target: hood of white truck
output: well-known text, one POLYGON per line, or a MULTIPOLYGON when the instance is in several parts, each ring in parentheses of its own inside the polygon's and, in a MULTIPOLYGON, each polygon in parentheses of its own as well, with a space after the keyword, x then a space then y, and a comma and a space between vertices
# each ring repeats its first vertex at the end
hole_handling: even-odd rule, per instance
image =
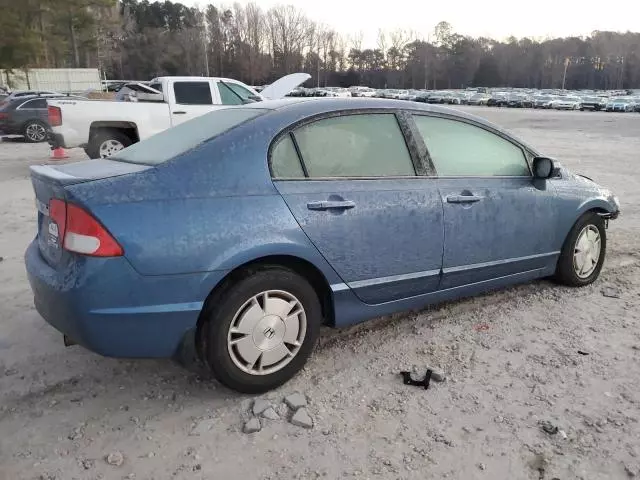
POLYGON ((294 89, 303 83, 311 77, 311 75, 306 73, 292 73, 281 78, 264 88, 260 94, 264 99, 278 99, 282 98, 294 89))

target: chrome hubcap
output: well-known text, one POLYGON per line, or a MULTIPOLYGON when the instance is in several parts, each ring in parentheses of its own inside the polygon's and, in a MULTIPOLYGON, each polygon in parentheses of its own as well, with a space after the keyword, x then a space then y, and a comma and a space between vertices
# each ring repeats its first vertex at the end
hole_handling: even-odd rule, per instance
POLYGON ((27 126, 26 131, 26 135, 29 140, 35 142, 43 142, 46 138, 46 129, 41 125, 36 123, 31 125, 27 126))
POLYGON ((597 267, 601 252, 601 239, 599 231, 594 225, 587 225, 582 230, 578 236, 574 250, 573 264, 575 272, 579 278, 586 278, 590 276, 597 267))
POLYGON ((249 299, 235 314, 228 333, 227 344, 230 356, 235 365, 245 372, 254 375, 266 375, 278 371, 288 364, 298 353, 305 337, 307 324, 305 311, 300 301, 290 293, 278 290, 270 290, 258 294, 249 299))
POLYGON ((105 141, 100 145, 99 152, 101 158, 106 158, 112 155, 125 148, 123 144, 117 140, 111 139, 105 141))

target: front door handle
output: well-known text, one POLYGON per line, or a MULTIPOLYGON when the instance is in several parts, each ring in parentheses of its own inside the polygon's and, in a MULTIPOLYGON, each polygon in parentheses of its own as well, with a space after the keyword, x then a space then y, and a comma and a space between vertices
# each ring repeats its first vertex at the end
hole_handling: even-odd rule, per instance
POLYGON ((446 197, 447 203, 455 203, 457 204, 462 203, 474 203, 482 200, 483 198, 482 196, 468 195, 450 195, 446 197))
POLYGON ((180 114, 185 114, 188 112, 184 111, 176 111, 174 112, 172 113, 177 115, 180 114))
POLYGON ((351 209, 355 207, 355 203, 352 201, 345 200, 341 201, 315 201, 306 203, 309 210, 328 210, 332 209, 337 210, 344 210, 351 209))

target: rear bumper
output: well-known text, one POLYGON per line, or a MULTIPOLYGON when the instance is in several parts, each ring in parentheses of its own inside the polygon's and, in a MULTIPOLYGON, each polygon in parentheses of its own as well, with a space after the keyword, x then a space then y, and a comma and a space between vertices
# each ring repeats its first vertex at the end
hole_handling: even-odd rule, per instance
POLYGON ((135 271, 124 257, 103 259, 87 257, 80 257, 65 269, 56 270, 43 260, 36 239, 25 252, 25 263, 37 310, 48 323, 75 342, 94 352, 105 356, 137 358, 171 357, 176 353, 185 335, 194 329, 212 280, 222 279, 226 272, 221 271, 207 274, 161 276, 142 276, 135 271))

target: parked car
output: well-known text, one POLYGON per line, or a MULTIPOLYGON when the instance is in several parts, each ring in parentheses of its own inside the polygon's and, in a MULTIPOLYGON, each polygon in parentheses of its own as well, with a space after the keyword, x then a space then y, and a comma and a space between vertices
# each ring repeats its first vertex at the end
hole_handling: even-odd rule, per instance
POLYGON ((488 95, 484 93, 476 93, 471 96, 468 101, 469 106, 470 105, 487 105, 488 102, 491 97, 488 95))
POLYGON ((155 135, 109 158, 63 165, 31 166, 31 175, 38 211, 38 236, 26 250, 26 267, 38 312, 68 339, 100 354, 119 357, 169 357, 191 345, 220 381, 231 388, 248 393, 263 392, 283 384, 302 368, 313 348, 321 324, 339 326, 552 275, 558 282, 573 286, 589 285, 598 277, 605 257, 607 220, 618 217, 619 203, 612 193, 588 179, 573 173, 486 121, 459 111, 407 102, 339 98, 322 101, 288 99, 220 109, 155 135), (429 154, 415 146, 425 143, 429 154))
POLYGON ((630 112, 634 111, 635 107, 635 102, 632 98, 624 97, 612 98, 606 105, 606 111, 615 112, 630 112))
POLYGON ((521 94, 513 94, 508 97, 506 104, 507 107, 516 108, 528 108, 532 107, 533 103, 531 99, 525 95, 521 94))
POLYGON ((446 103, 449 97, 448 93, 444 92, 433 92, 428 96, 427 101, 427 103, 432 104, 441 104, 446 103))
POLYGON ((354 97, 366 97, 368 98, 375 97, 377 92, 373 89, 368 87, 360 86, 353 86, 355 87, 350 87, 351 95, 354 97))
POLYGON ((50 139, 51 146, 69 148, 82 147, 90 158, 105 158, 130 145, 169 128, 216 109, 231 105, 238 105, 266 99, 281 98, 308 79, 311 75, 304 73, 297 73, 283 77, 267 87, 259 94, 237 80, 221 78, 195 77, 161 77, 151 80, 148 86, 142 83, 128 84, 120 90, 119 94, 127 88, 136 91, 138 102, 88 101, 50 101, 49 122, 52 128, 50 139))
POLYGON ((552 102, 556 97, 549 95, 538 95, 533 97, 532 106, 533 108, 548 109, 552 108, 552 102))
POLYGON ((581 111, 587 110, 591 110, 595 111, 604 110, 606 107, 606 99, 600 97, 596 97, 590 96, 592 97, 583 97, 580 106, 581 111))
POLYGON ((579 97, 571 96, 562 96, 564 97, 559 97, 552 101, 551 104, 552 108, 558 110, 578 110, 581 105, 581 100, 579 97))
POLYGON ((497 107, 501 107, 506 106, 507 102, 507 96, 508 95, 504 94, 497 93, 492 95, 490 99, 487 102, 487 106, 493 107, 493 106, 497 107))
POLYGON ((348 98, 352 97, 352 93, 349 90, 345 88, 335 87, 324 87, 323 89, 326 93, 327 94, 323 96, 332 97, 341 97, 348 98))
MULTIPOLYGON (((0 132, 7 135, 22 135, 27 142, 34 143, 43 142, 47 140, 47 136, 50 129, 48 121, 47 100, 61 97, 44 96, 18 96, 11 100, 0 106, 0 132)), ((87 100, 82 97, 76 97, 64 96, 64 100, 87 100)))

